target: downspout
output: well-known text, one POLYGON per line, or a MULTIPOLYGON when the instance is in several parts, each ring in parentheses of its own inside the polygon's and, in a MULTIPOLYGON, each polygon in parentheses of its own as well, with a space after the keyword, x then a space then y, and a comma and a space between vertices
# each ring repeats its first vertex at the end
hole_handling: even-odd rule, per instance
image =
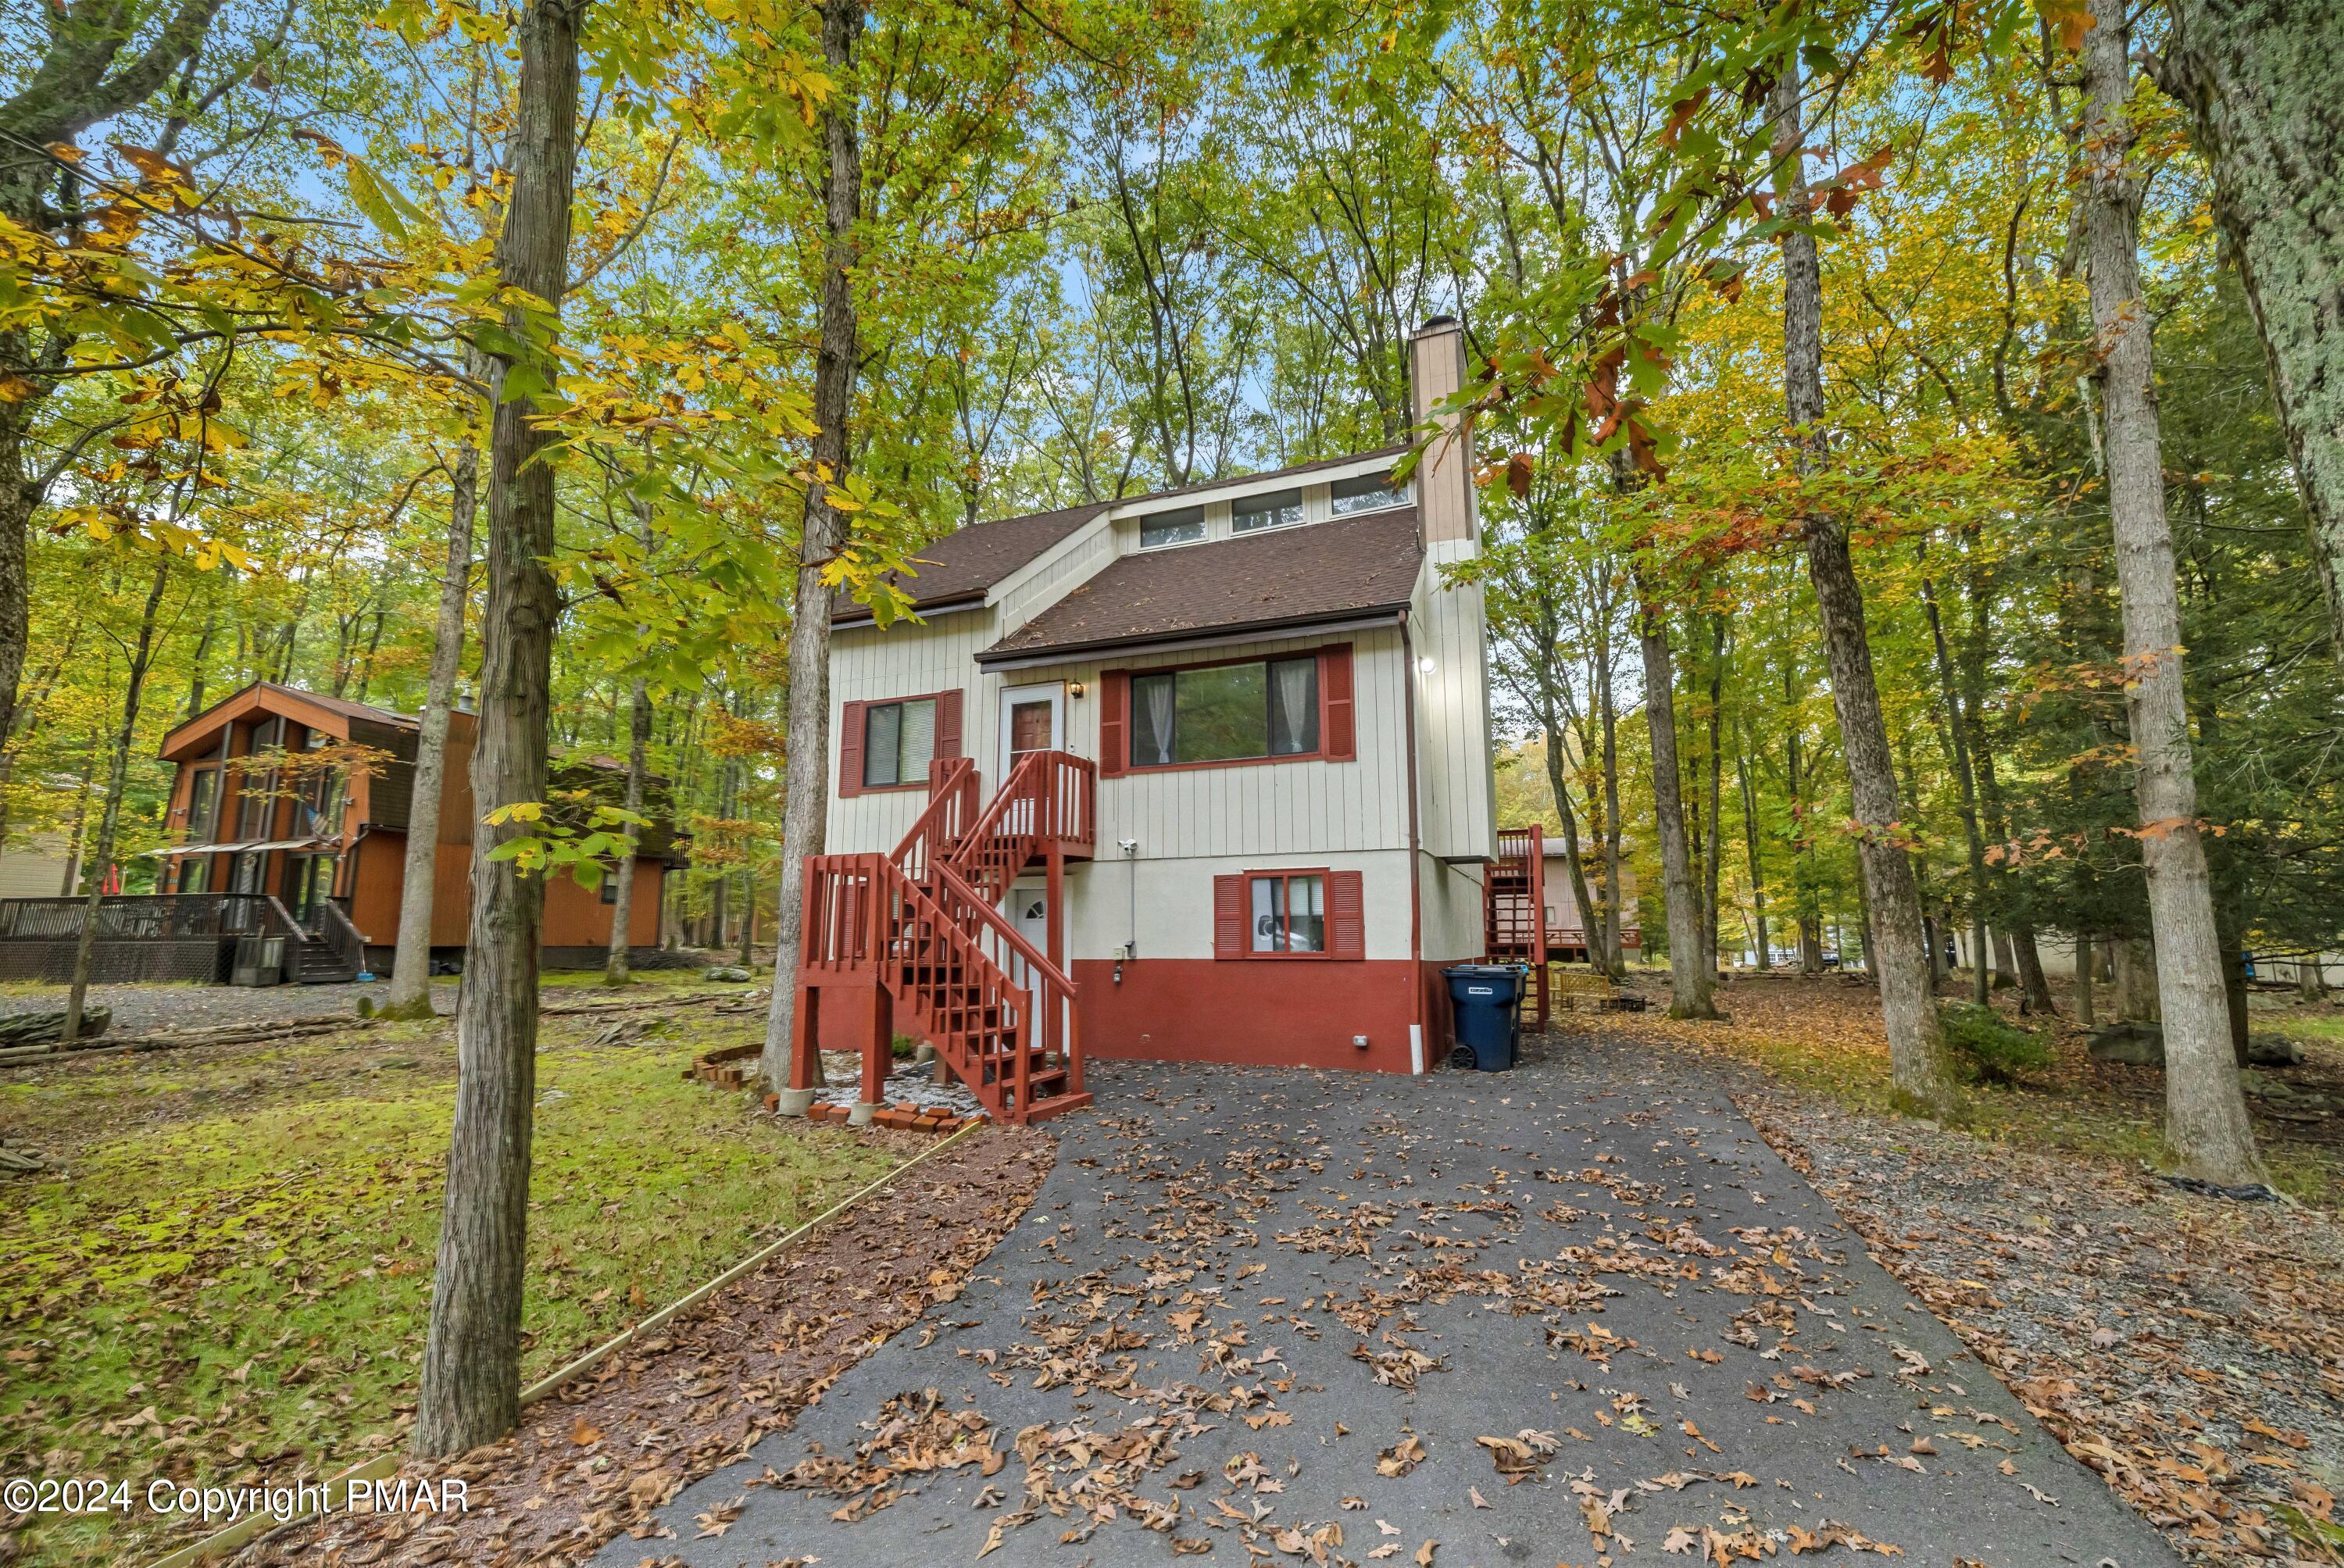
POLYGON ((1410 1073, 1420 1076, 1425 1069, 1426 1026, 1422 969, 1420 840, 1415 686, 1418 675, 1406 608, 1398 615, 1404 658, 1404 711, 1408 810, 1408 850, 1410 893, 1410 963, 1409 984, 1411 992, 1410 1073))

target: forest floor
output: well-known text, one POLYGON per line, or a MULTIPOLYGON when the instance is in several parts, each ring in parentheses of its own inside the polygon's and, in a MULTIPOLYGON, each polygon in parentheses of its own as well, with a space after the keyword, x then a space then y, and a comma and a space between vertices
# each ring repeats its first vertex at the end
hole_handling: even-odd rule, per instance
MULTIPOLYGON (((0 1188, 0 1474, 127 1478, 138 1497, 153 1476, 222 1486, 317 1475, 400 1443, 422 1346, 456 1065, 452 1027, 446 1022, 378 1025, 290 1040, 45 1063, 0 1075, 0 1138, 44 1154, 59 1168, 0 1188)), ((752 1114, 747 1098, 682 1078, 694 1054, 758 1038, 763 1015, 678 1005, 545 1018, 539 1062, 523 1377, 540 1377, 930 1144, 911 1135, 848 1132, 752 1114)), ((0 1514, 0 1563, 19 1556, 64 1565, 132 1561, 202 1530, 173 1530, 140 1507, 128 1518, 24 1522, 0 1514)), ((640 987, 621 1003, 682 995, 672 986, 640 987)), ((561 990, 548 1005, 601 999, 561 990)))
MULTIPOLYGON (((1561 1015, 1555 1041, 1632 1039, 1666 1051, 1754 1067, 1735 1103, 1787 1160, 1811 1177, 1887 1268, 1936 1312, 2068 1447, 2199 1562, 2344 1561, 2344 1021, 2333 1007, 2260 993, 2256 1025, 2291 1034, 2306 1050, 2300 1067, 2254 1071, 2248 1100, 2274 1178, 2297 1201, 2241 1203, 2184 1192, 2155 1172, 2163 1085, 2157 1070, 2095 1063, 2073 1028, 2058 1028, 2053 1066, 2014 1090, 1968 1089, 1959 1126, 1940 1128, 1888 1113, 1886 1047, 1870 988, 1838 978, 1749 977, 1721 990, 1727 1025, 1672 1024, 1658 1015, 1561 1015)), ((1633 987, 1661 1001, 1663 983, 1639 976, 1633 987)))

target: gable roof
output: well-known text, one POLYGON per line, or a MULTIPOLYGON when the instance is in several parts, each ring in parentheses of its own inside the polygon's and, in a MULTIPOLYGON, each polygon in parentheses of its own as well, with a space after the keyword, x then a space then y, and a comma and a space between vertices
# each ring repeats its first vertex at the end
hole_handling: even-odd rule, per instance
POLYGON ((212 735, 227 723, 255 713, 279 714, 349 739, 359 739, 362 730, 379 735, 411 734, 420 730, 419 719, 377 706, 264 681, 248 683, 171 729, 164 738, 157 754, 167 761, 185 760, 192 746, 212 735))
MULTIPOLYGON (((1288 479, 1380 458, 1396 461, 1410 449, 1403 444, 1378 450, 1329 457, 1263 472, 1222 477, 1163 491, 968 525, 919 550, 914 572, 891 574, 891 580, 913 596, 913 608, 923 612, 977 602, 994 587, 1086 524, 1112 509, 1288 479)), ((834 626, 870 622, 871 608, 842 593, 833 596, 832 622, 834 626)))
MULTIPOLYGON (((912 597, 914 608, 923 612, 981 600, 991 588, 1107 510, 1107 502, 971 524, 921 549, 914 558, 915 573, 892 573, 889 578, 912 597)), ((869 606, 842 593, 834 596, 831 613, 834 626, 872 621, 869 606)))
POLYGON ((1401 507, 1198 544, 1147 551, 1120 557, 1023 626, 976 655, 979 663, 992 664, 1048 653, 1074 653, 1195 639, 1235 631, 1298 628, 1400 611, 1409 601, 1424 559, 1415 507, 1401 507))

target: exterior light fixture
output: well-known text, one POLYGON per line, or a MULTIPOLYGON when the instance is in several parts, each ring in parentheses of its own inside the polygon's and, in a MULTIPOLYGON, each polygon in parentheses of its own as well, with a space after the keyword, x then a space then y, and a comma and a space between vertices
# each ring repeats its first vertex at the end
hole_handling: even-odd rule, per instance
POLYGON ((1417 662, 1417 668, 1420 674, 1429 675, 1434 673, 1437 667, 1435 660, 1430 654, 1420 657, 1417 662))

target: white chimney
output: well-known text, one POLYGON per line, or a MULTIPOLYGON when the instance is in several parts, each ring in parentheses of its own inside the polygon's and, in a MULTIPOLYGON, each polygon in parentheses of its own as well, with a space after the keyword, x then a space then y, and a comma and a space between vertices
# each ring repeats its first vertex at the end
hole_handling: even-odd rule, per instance
MULTIPOLYGON (((1443 433, 1431 441, 1417 471, 1420 529, 1427 544, 1446 541, 1474 541, 1479 536, 1473 490, 1474 463, 1471 435, 1453 410, 1438 416, 1443 433)), ((1432 417, 1435 406, 1459 390, 1464 381, 1465 350, 1461 328, 1453 317, 1437 316, 1428 319, 1410 340, 1410 379, 1414 419, 1420 423, 1432 417)))

